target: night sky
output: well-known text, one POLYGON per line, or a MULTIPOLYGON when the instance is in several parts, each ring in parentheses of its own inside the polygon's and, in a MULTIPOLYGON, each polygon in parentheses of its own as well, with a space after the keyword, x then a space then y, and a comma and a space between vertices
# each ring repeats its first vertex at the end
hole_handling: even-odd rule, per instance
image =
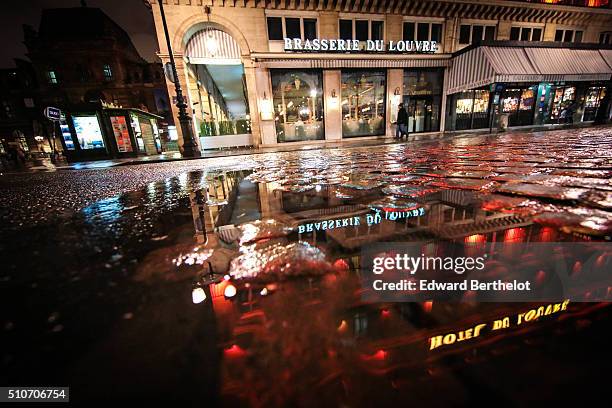
MULTIPOLYGON (((0 48, 0 68, 14 67, 13 58, 25 58, 26 49, 23 43, 23 35, 22 24, 29 24, 38 30, 42 9, 47 8, 81 7, 81 0, 20 0, 16 1, 3 1, 0 17, 0 22, 3 42, 0 48)), ((144 4, 142 0, 87 0, 86 2, 89 7, 101 8, 107 15, 118 23, 123 29, 127 31, 142 57, 150 61, 154 61, 156 57, 157 43, 152 15, 150 11, 144 4)))

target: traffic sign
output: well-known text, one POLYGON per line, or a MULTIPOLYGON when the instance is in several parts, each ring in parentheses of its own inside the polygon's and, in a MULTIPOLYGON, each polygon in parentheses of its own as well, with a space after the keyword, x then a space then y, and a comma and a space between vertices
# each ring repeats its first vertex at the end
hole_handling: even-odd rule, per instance
POLYGON ((61 118, 61 110, 57 108, 53 107, 46 107, 44 111, 44 115, 50 120, 55 121, 59 121, 61 118))

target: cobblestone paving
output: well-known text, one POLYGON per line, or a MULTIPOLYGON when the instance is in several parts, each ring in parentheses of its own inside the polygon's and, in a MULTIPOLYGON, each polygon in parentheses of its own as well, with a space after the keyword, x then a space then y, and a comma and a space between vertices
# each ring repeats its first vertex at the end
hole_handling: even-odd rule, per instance
POLYGON ((591 128, 531 133, 511 133, 494 136, 461 137, 440 141, 357 148, 271 153, 256 155, 125 166, 91 170, 78 170, 41 173, 7 174, 0 176, 0 219, 5 227, 13 228, 47 222, 57 216, 68 215, 97 201, 122 193, 142 188, 148 184, 195 170, 211 171, 218 170, 255 169, 253 180, 280 182, 287 189, 297 191, 312 188, 317 184, 351 184, 357 188, 384 184, 390 197, 408 197, 420 188, 466 189, 482 192, 489 206, 538 216, 543 221, 586 233, 602 235, 608 234, 612 226, 612 135, 612 127, 591 128), (522 200, 508 200, 519 196, 522 200))

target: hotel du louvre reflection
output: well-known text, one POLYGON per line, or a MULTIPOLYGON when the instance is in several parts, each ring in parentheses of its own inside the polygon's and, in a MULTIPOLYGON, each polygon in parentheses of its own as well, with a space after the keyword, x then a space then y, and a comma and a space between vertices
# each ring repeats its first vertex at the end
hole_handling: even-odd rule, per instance
MULTIPOLYGON (((393 137, 398 106, 403 104, 408 112, 407 132, 416 137, 468 130, 526 127, 548 128, 569 121, 587 124, 594 120, 606 94, 612 72, 612 18, 608 0, 476 1, 317 1, 225 1, 180 0, 164 2, 168 28, 178 72, 193 118, 194 131, 202 149, 236 146, 273 146, 287 143, 310 144, 314 142, 393 137), (566 106, 572 106, 572 118, 560 117, 566 106)), ((169 61, 159 9, 153 7, 162 62, 169 61)), ((173 84, 168 82, 169 94, 174 95, 173 84)))

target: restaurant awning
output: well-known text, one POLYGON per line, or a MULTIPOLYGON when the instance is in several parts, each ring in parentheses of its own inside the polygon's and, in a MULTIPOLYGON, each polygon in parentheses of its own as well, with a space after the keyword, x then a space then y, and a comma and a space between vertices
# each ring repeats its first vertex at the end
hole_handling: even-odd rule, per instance
POLYGON ((448 73, 446 93, 451 94, 484 86, 492 83, 505 82, 525 82, 529 83, 567 81, 588 81, 609 80, 612 76, 612 50, 562 48, 558 47, 500 46, 479 46, 460 53, 453 57, 448 73))

